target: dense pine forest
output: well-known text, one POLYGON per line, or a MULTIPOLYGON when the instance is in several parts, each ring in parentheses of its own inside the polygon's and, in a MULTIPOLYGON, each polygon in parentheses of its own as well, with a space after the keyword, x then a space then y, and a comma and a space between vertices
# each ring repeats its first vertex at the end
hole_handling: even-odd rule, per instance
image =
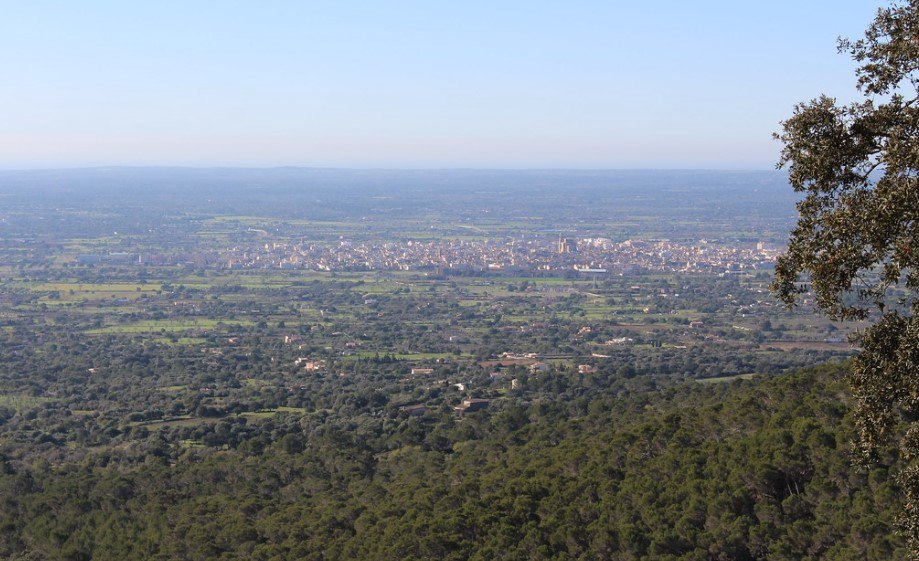
POLYGON ((80 463, 53 465, 39 459, 26 467, 4 462, 0 483, 0 556, 11 559, 83 560, 87 559, 254 560, 311 559, 535 559, 698 560, 905 559, 905 552, 892 530, 900 503, 891 475, 897 468, 891 457, 865 472, 852 469, 853 428, 841 378, 847 368, 844 364, 755 380, 706 384, 691 382, 642 391, 590 389, 577 398, 559 401, 540 399, 458 417, 430 412, 421 417, 406 415, 359 424, 277 417, 259 435, 224 449, 190 448, 174 459, 154 443, 90 456, 80 463))

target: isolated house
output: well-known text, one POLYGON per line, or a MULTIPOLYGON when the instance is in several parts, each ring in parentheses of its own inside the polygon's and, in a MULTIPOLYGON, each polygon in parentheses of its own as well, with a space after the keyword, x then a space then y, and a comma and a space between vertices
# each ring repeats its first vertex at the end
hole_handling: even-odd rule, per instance
POLYGON ((475 412, 487 408, 490 402, 488 399, 470 398, 463 401, 461 405, 453 407, 455 412, 460 413, 475 412))

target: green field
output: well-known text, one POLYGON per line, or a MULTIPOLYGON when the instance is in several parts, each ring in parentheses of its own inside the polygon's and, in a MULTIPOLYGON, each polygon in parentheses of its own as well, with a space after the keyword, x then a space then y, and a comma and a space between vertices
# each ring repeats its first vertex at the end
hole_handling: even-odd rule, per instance
POLYGON ((19 413, 41 406, 43 404, 55 401, 51 398, 39 397, 8 394, 0 394, 0 407, 7 407, 19 413))
POLYGON ((89 335, 112 334, 134 334, 168 332, 181 332, 193 330, 213 330, 221 327, 238 326, 250 326, 256 323, 248 320, 195 319, 197 320, 150 320, 129 324, 108 326, 84 331, 89 335))

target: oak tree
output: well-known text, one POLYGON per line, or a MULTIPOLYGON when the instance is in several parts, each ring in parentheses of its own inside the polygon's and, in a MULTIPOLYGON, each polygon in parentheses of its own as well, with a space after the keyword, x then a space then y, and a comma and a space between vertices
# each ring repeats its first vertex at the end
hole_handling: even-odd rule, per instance
POLYGON ((815 304, 832 318, 867 320, 868 326, 858 335, 862 351, 856 358, 850 379, 855 401, 861 460, 873 460, 883 444, 895 441, 905 462, 899 478, 906 497, 902 523, 914 554, 919 555, 919 73, 919 0, 908 0, 880 10, 860 40, 840 39, 839 50, 857 61, 856 77, 859 100, 842 106, 826 95, 798 105, 776 136, 783 144, 779 167, 788 169, 791 186, 803 195, 798 205, 799 217, 786 254, 777 261, 774 288, 779 297, 791 306, 803 292, 813 292, 815 304))

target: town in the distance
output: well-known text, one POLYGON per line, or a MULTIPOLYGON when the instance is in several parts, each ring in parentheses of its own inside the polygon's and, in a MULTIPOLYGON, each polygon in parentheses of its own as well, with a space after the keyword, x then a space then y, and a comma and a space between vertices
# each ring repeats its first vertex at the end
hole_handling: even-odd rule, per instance
MULTIPOLYGON (((621 435, 652 419, 672 423, 671 411, 697 403, 698 438, 736 438, 752 411, 799 405, 801 386, 782 398, 800 368, 845 360, 856 351, 849 337, 861 324, 833 322, 818 314, 807 294, 798 308, 786 309, 771 294, 775 261, 795 220, 795 200, 780 172, 581 172, 123 169, 0 173, 0 476, 18 507, 44 498, 41 485, 17 480, 21 472, 48 483, 86 472, 109 485, 110 478, 139 477, 128 487, 116 483, 117 504, 138 500, 138 514, 154 506, 155 483, 199 468, 221 481, 238 469, 256 469, 259 481, 299 481, 311 490, 294 504, 311 509, 303 521, 325 516, 329 499, 365 502, 364 485, 386 485, 391 498, 431 478, 412 475, 414 470, 481 462, 474 450, 602 437, 607 444, 570 444, 578 450, 598 450, 605 462, 651 461, 662 444, 621 435), (285 463, 302 461, 310 465, 292 476, 285 463), (573 435, 558 441, 553 430, 573 435)), ((308 538, 291 547, 269 537, 271 517, 252 518, 259 535, 237 531, 207 551, 250 550, 257 541, 288 559, 298 547, 313 551, 366 544, 359 519, 334 536, 311 522, 308 538)), ((456 493, 490 470, 451 477, 439 493, 456 493)), ((208 488, 197 484, 194 491, 167 509, 191 507, 208 488)), ((145 543, 138 537, 96 538, 91 543, 145 543)), ((806 403, 823 412, 829 385, 806 403)), ((255 502, 276 509, 278 489, 255 502)), ((41 534, 10 521, 11 535, 41 534)), ((196 528, 201 516, 174 515, 196 528)), ((175 558, 207 558, 174 551, 175 558)), ((368 528, 402 527, 394 522, 368 528)))

